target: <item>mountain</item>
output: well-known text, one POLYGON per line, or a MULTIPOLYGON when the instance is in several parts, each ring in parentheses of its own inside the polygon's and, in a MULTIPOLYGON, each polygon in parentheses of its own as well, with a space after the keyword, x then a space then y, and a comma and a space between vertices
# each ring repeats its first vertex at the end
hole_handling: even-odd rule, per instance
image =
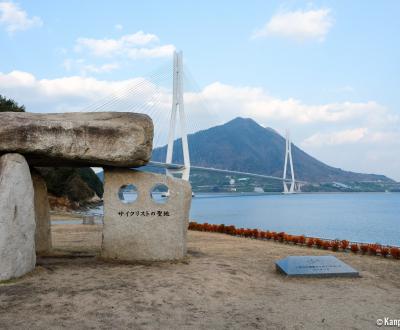
MULTIPOLYGON (((270 128, 264 128, 251 119, 241 118, 236 118, 224 124, 188 135, 188 139, 191 161, 193 165, 276 176, 281 177, 283 172, 285 149, 285 139, 274 130, 270 128)), ((311 156, 296 146, 292 144, 292 153, 296 178, 313 183, 334 182, 348 183, 353 182, 382 182, 393 183, 394 181, 383 175, 371 174, 365 174, 347 171, 327 165, 311 156)), ((173 163, 183 163, 181 139, 174 141, 173 163)), ((155 148, 153 152, 152 160, 165 162, 166 147, 155 148)))

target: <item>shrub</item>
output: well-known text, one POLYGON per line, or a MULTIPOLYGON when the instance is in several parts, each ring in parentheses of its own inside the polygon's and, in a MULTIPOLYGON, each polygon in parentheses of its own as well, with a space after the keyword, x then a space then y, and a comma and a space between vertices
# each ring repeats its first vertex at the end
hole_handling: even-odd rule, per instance
POLYGON ((323 249, 327 250, 331 247, 331 243, 328 241, 323 241, 322 248, 323 246, 323 249))
POLYGON ((346 250, 349 246, 349 241, 345 240, 342 240, 340 243, 340 247, 344 250, 346 250))
POLYGON ((306 243, 308 247, 312 247, 315 243, 315 239, 313 238, 308 238, 306 243))
POLYGON ((257 239, 259 236, 259 231, 257 229, 253 229, 251 235, 253 238, 257 239))
POLYGON ((321 248, 323 244, 323 241, 321 239, 317 238, 315 241, 315 246, 316 244, 317 248, 321 248))
POLYGON ((231 225, 226 227, 225 228, 225 233, 229 235, 235 235, 236 231, 236 230, 235 226, 231 225))
POLYGON ((224 224, 220 224, 218 227, 218 231, 219 233, 223 233, 225 229, 225 225, 224 224))
POLYGON ((376 244, 369 244, 368 246, 368 250, 371 255, 377 255, 380 250, 380 245, 376 244))
POLYGON ((331 245, 332 251, 336 251, 335 252, 339 250, 340 242, 336 240, 332 242, 331 245))
POLYGON ((389 248, 385 247, 381 247, 381 248, 380 252, 383 257, 387 257, 387 256, 389 253, 389 248))
POLYGON ((278 240, 281 242, 283 242, 285 234, 285 232, 280 232, 276 235, 278 236, 278 240))
POLYGON ((360 247, 360 249, 363 254, 367 253, 369 249, 368 245, 362 244, 360 247))
POLYGON ((251 230, 249 229, 244 229, 243 232, 243 236, 247 238, 250 237, 251 233, 251 230))
POLYGON ((227 226, 223 224, 218 225, 206 223, 200 224, 194 221, 190 221, 188 227, 189 230, 225 233, 223 234, 233 235, 258 239, 274 239, 275 241, 286 242, 291 242, 294 244, 306 244, 309 248, 314 246, 327 250, 330 248, 334 251, 338 251, 340 248, 345 251, 349 248, 354 254, 360 251, 364 254, 368 253, 372 255, 376 255, 380 254, 381 256, 386 257, 390 254, 395 259, 400 259, 400 247, 384 247, 379 244, 362 244, 360 245, 356 243, 350 244, 350 242, 346 240, 341 240, 329 241, 311 237, 307 238, 303 235, 299 236, 291 235, 281 232, 260 231, 256 229, 251 229, 237 228, 232 225, 227 226))
POLYGON ((350 248, 352 252, 357 253, 359 251, 359 247, 358 244, 351 244, 350 248))
POLYGON ((392 257, 396 259, 400 259, 400 249, 396 247, 391 247, 390 249, 390 253, 392 257))

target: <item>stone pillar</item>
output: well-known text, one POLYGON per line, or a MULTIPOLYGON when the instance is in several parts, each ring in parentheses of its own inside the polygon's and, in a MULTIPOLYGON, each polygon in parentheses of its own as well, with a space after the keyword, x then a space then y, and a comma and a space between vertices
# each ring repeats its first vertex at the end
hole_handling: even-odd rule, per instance
POLYGON ((162 175, 126 169, 111 168, 104 170, 105 177, 104 182, 104 220, 102 250, 101 254, 103 258, 125 261, 142 261, 175 260, 184 257, 186 253, 186 241, 189 213, 191 201, 191 188, 188 182, 162 175), (137 189, 137 199, 131 203, 125 203, 120 200, 121 195, 119 191, 122 186, 133 184, 137 189), (151 198, 151 189, 159 184, 163 184, 168 187, 168 198, 164 204, 158 203, 151 198))
POLYGON ((35 247, 35 223, 34 200, 34 192, 29 167, 24 157, 18 154, 5 154, 0 157, 0 281, 9 279, 19 277, 33 270, 36 262, 35 247))
POLYGON ((35 211, 36 229, 35 236, 36 254, 46 254, 50 252, 52 247, 50 214, 49 211, 50 210, 46 183, 43 178, 38 172, 32 171, 32 177, 34 192, 34 201, 35 211))

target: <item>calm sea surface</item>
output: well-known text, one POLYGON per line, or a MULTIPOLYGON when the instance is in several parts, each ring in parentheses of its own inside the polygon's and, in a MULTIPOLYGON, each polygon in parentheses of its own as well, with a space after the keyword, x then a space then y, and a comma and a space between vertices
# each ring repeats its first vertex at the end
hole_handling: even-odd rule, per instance
POLYGON ((238 227, 253 228, 274 231, 283 231, 292 234, 311 236, 334 239, 346 239, 351 241, 368 242, 377 242, 384 244, 400 245, 400 193, 345 193, 340 194, 312 194, 278 195, 240 196, 235 197, 215 194, 203 195, 199 194, 192 201, 191 218, 198 222, 206 222, 216 224, 234 225, 238 227))
MULTIPOLYGON (((236 227, 253 228, 274 231, 284 231, 290 234, 335 239, 346 239, 352 241, 377 243, 400 246, 400 193, 333 193, 331 194, 263 195, 247 195, 197 194, 192 203, 190 218, 201 223, 206 222, 216 224, 235 225, 236 227)), ((100 215, 103 211, 101 207, 91 211, 100 215)))

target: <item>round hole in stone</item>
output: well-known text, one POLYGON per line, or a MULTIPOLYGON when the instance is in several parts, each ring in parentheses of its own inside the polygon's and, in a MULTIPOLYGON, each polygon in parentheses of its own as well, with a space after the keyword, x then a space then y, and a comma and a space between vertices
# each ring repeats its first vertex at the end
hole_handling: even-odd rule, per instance
POLYGON ((132 184, 129 184, 121 186, 118 192, 118 197, 122 203, 132 203, 137 200, 138 195, 137 188, 132 184))
POLYGON ((151 189, 150 193, 152 200, 157 203, 162 204, 166 203, 169 197, 169 191, 168 187, 164 184, 157 184, 151 189))

